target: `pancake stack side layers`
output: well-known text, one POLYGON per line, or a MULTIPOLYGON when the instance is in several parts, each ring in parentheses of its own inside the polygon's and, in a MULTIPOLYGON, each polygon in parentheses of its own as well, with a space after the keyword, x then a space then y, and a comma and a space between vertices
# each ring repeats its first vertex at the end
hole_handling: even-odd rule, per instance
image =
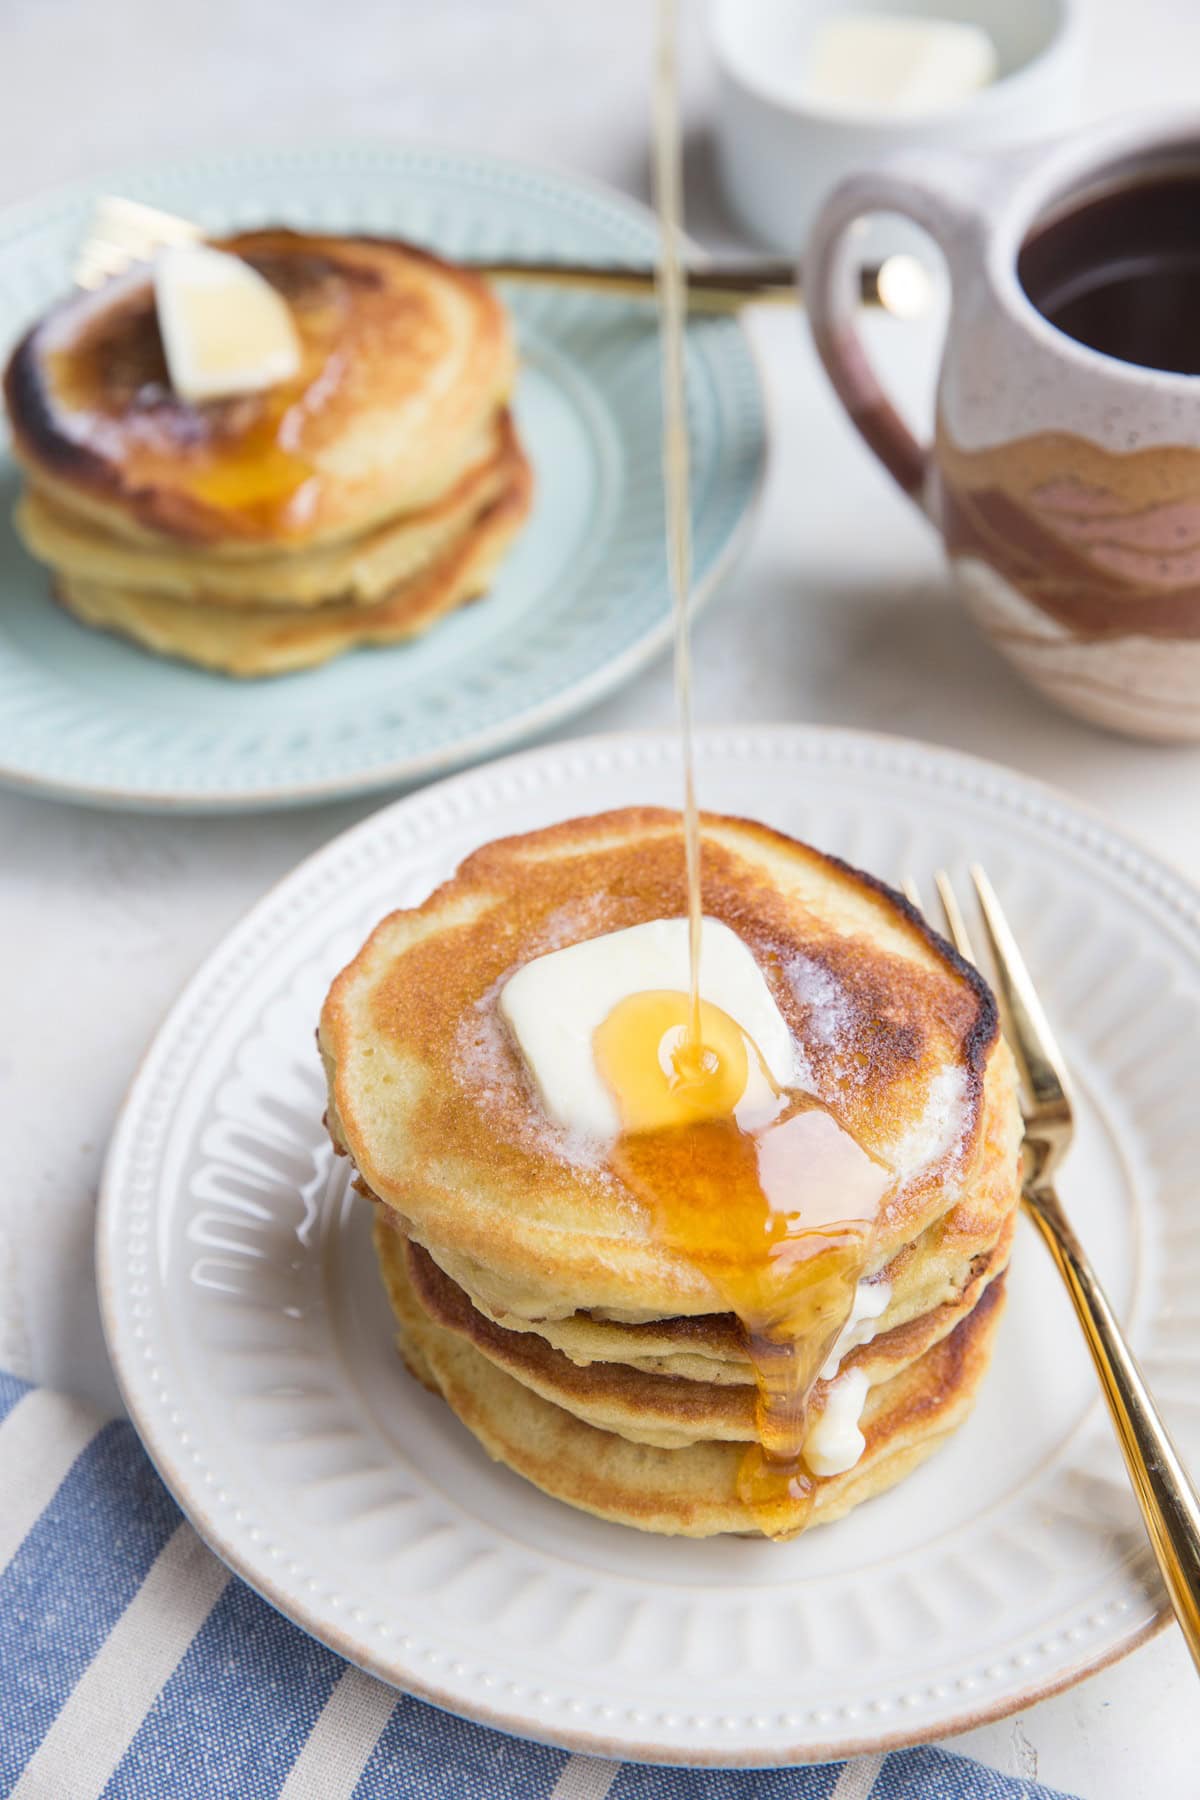
POLYGON ((28 483, 17 510, 17 527, 29 550, 49 567, 61 603, 86 623, 133 639, 151 650, 236 676, 267 676, 316 664, 358 645, 394 643, 425 631, 449 611, 484 592, 531 505, 532 477, 508 408, 517 362, 507 315, 493 290, 472 272, 402 242, 265 229, 240 233, 216 244, 257 271, 286 301, 299 343, 299 370, 275 388, 196 403, 171 388, 150 273, 142 269, 53 309, 19 342, 8 364, 4 387, 16 452, 28 483))
MULTIPOLYGON (((991 1358, 1019 1197, 1020 1120, 1013 1068, 987 987, 900 897, 870 877, 757 823, 703 814, 701 869, 707 930, 727 927, 749 951, 783 1023, 802 1101, 887 1173, 861 1257, 807 1399, 801 1472, 763 1513, 743 1476, 763 1431, 762 1370, 754 1339, 736 1308, 738 1247, 721 1192, 699 1170, 686 1234, 648 1203, 616 1141, 553 1119, 502 1005, 516 972, 557 951, 686 913, 680 822, 674 813, 632 808, 494 843, 476 852, 422 906, 388 916, 333 984, 319 1022, 331 1136, 375 1206, 375 1245, 409 1371, 443 1399, 486 1451, 556 1498, 606 1519, 669 1535, 762 1534, 782 1538, 841 1515, 913 1470, 966 1416, 991 1358)), ((813 1193, 802 1140, 785 1175, 797 1193, 813 1193)), ((844 1196, 816 1193, 827 1234, 844 1196)))

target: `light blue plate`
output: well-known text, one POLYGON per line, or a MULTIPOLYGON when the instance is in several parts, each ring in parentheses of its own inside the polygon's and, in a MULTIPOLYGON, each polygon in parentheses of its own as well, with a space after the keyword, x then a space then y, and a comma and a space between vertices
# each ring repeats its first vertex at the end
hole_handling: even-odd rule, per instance
MULTIPOLYGON (((517 321, 523 361, 515 412, 537 475, 535 510, 488 597, 454 615, 413 646, 358 651, 316 671, 244 684, 161 659, 76 624, 50 600, 46 575, 22 551, 9 521, 18 481, 11 461, 0 453, 0 781, 94 804, 142 809, 238 810, 309 801, 411 781, 505 748, 595 700, 631 675, 669 641, 670 623, 659 457, 659 356, 651 307, 513 285, 506 294, 517 321)), ((642 207, 584 180, 473 154, 360 145, 351 148, 229 154, 109 179, 102 186, 222 228, 265 222, 399 234, 455 255, 647 260, 656 248, 655 224, 642 207)), ((753 359, 738 325, 715 320, 690 327, 688 363, 696 591, 708 593, 727 564, 760 485, 765 453, 763 409, 753 359)), ((0 343, 8 344, 67 284, 71 261, 98 187, 85 187, 29 205, 0 217, 0 343)))

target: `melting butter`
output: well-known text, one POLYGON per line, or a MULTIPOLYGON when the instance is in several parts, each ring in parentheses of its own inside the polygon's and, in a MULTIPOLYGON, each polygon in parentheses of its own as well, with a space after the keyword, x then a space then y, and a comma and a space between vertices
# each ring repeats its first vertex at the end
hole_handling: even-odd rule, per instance
POLYGON ((819 24, 812 43, 804 90, 809 101, 831 109, 898 118, 923 117, 960 104, 997 78, 996 44, 985 30, 974 23, 952 19, 866 12, 834 16, 819 24))
POLYGON ((804 1444, 804 1456, 807 1467, 817 1476, 826 1477, 845 1472, 856 1465, 865 1448, 865 1439, 860 1427, 860 1420, 869 1389, 868 1378, 862 1370, 852 1369, 839 1376, 827 1389, 823 1408, 810 1427, 804 1444))
MULTIPOLYGON (((690 986, 688 919, 654 920, 553 951, 524 965, 505 983, 498 1001, 547 1115, 564 1128, 607 1141, 616 1139, 624 1124, 618 1102, 598 1065, 594 1040, 597 1032, 631 996, 670 993, 687 997, 690 986)), ((709 916, 702 920, 699 983, 701 1002, 725 1015, 756 1048, 747 1058, 745 1089, 733 1097, 731 1108, 754 1112, 772 1105, 774 1089, 792 1085, 797 1078, 796 1053, 791 1035, 749 946, 723 922, 709 916)), ((686 1010, 674 1015, 668 1001, 659 1033, 647 1026, 646 1054, 656 1062, 665 1032, 687 1022, 686 1010)), ((656 1122, 671 1123, 669 1106, 656 1122)))
POLYGON ((837 1377, 841 1363, 852 1349, 873 1341, 878 1332, 878 1323, 890 1302, 892 1294, 891 1284, 885 1280, 878 1279, 871 1281, 863 1280, 858 1282, 849 1315, 830 1353, 820 1371, 821 1378, 830 1381, 837 1377))
POLYGON ((195 403, 267 390, 295 377, 301 368, 301 349, 292 314, 283 297, 246 261, 202 243, 172 245, 161 252, 154 266, 154 288, 157 317, 172 389, 184 400, 195 403))

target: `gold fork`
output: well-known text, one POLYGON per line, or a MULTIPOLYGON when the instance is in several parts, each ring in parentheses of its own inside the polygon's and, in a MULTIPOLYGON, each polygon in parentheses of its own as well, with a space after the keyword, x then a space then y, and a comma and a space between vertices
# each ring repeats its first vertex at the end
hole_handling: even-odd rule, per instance
MULTIPOLYGON (((156 208, 115 196, 102 196, 96 203, 75 262, 73 276, 77 286, 91 291, 137 264, 148 262, 167 245, 198 240, 204 235, 194 222, 156 208)), ((801 297, 796 264, 782 261, 755 261, 693 268, 688 275, 688 309, 695 314, 730 314, 751 303, 796 305, 801 297)), ((651 299, 656 293, 656 270, 651 266, 625 266, 532 259, 494 258, 468 261, 466 265, 492 278, 602 293, 618 298, 651 299)), ((921 263, 909 255, 894 255, 877 267, 864 267, 859 280, 863 304, 881 307, 898 317, 913 318, 926 311, 933 288, 921 263)))
MULTIPOLYGON (((1054 1176, 1072 1145, 1074 1121, 1067 1070, 1010 927, 987 875, 977 864, 970 871, 990 952, 1002 1027, 1017 1066, 1025 1128, 1023 1155, 1023 1205, 1045 1242, 1069 1292, 1086 1339, 1158 1565, 1190 1653, 1200 1671, 1200 1501, 1104 1291, 1064 1211, 1054 1187, 1054 1176)), ((951 940, 965 960, 978 963, 949 874, 939 869, 934 880, 951 940)), ((906 897, 923 912, 916 884, 905 881, 906 897)))

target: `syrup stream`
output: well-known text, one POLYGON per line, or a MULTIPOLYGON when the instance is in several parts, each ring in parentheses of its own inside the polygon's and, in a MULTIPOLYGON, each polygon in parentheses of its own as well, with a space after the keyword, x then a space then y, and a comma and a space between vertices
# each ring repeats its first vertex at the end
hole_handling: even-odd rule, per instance
POLYGON ((686 1042, 678 1054, 681 1075, 691 1067, 699 1075, 702 1053, 700 1014, 701 888, 699 819, 695 791, 689 610, 692 571, 685 359, 687 284, 682 252, 682 161, 677 68, 677 8, 675 0, 658 0, 657 44, 654 89, 654 188, 661 242, 656 281, 659 308, 663 421, 662 444, 669 568, 673 596, 675 689, 684 777, 684 834, 689 930, 689 1010, 686 1042))

